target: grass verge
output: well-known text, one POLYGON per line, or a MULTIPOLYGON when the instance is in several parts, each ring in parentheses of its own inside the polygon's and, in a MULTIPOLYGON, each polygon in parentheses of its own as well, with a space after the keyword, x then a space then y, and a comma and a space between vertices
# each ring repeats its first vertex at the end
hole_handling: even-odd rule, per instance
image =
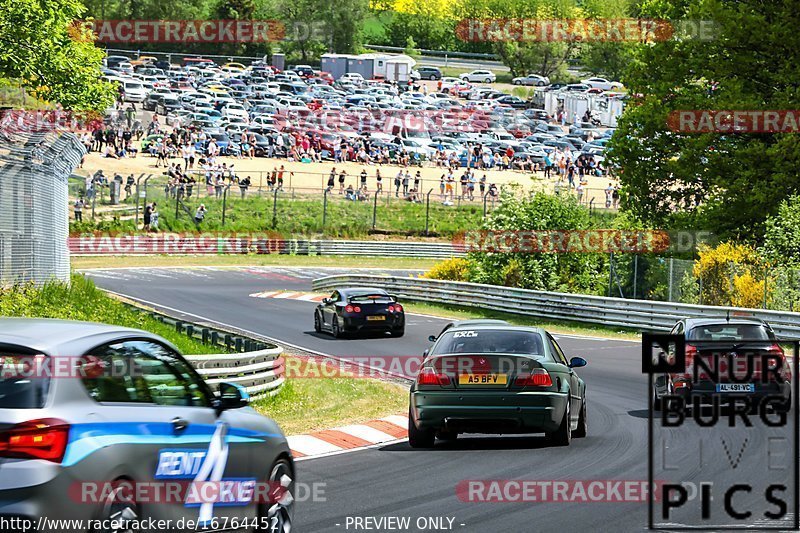
POLYGON ((161 255, 147 256, 71 256, 71 264, 74 269, 129 267, 211 266, 276 266, 299 267, 337 267, 407 269, 427 270, 437 263, 437 259, 346 256, 305 256, 268 254, 270 255, 218 255, 184 256, 161 255))
POLYGON ((258 400, 253 403, 253 407, 259 412, 276 420, 287 435, 301 434, 370 420, 394 414, 406 413, 408 406, 408 390, 400 385, 373 379, 348 378, 292 379, 287 381, 283 388, 276 396, 258 400))
POLYGON ((0 316, 11 317, 34 317, 99 322, 146 330, 161 336, 173 343, 183 353, 198 354, 219 353, 223 347, 206 345, 200 341, 178 333, 173 328, 154 319, 147 314, 133 309, 110 297, 96 287, 90 279, 78 274, 74 274, 69 285, 56 282, 47 283, 40 288, 30 285, 20 285, 0 289, 0 316))
POLYGON ((640 334, 633 330, 622 328, 614 328, 607 326, 596 326, 570 321, 551 321, 530 317, 488 310, 437 304, 430 304, 415 302, 404 302, 406 312, 424 314, 460 320, 482 318, 507 320, 510 324, 542 327, 553 333, 569 334, 632 341, 640 341, 640 334))

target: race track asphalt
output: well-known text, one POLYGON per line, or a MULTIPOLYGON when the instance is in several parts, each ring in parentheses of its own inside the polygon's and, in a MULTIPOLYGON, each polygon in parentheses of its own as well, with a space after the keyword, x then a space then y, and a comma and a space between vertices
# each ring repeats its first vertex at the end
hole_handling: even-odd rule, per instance
MULTIPOLYGON (((410 517, 410 527, 400 531, 528 532, 605 531, 641 531, 648 527, 648 506, 645 502, 593 501, 549 502, 472 502, 459 499, 455 487, 468 480, 628 480, 645 482, 648 478, 647 379, 641 372, 641 347, 636 342, 555 335, 568 357, 581 355, 589 364, 578 371, 587 384, 589 435, 565 448, 549 447, 541 436, 461 436, 454 443, 440 443, 431 451, 412 450, 406 442, 298 462, 298 480, 306 484, 324 483, 324 501, 297 501, 295 527, 297 532, 396 531, 387 523, 356 523, 356 518, 410 517), (417 518, 444 517, 444 527, 416 522, 417 518)), ((447 320, 408 315, 405 337, 336 340, 313 332, 313 302, 290 299, 250 297, 252 293, 279 290, 308 292, 313 278, 346 272, 342 269, 271 267, 97 269, 86 272, 102 288, 146 302, 156 307, 250 331, 310 350, 343 357, 351 356, 418 355, 430 345, 426 337, 439 332, 447 320)), ((795 488, 792 464, 794 428, 791 422, 787 427, 771 428, 756 420, 752 428, 699 428, 692 422, 676 428, 662 428, 654 424, 654 480, 695 484, 713 479, 711 517, 702 520, 698 495, 663 520, 660 501, 655 504, 655 522, 674 531, 679 525, 701 525, 712 528, 786 526, 794 516, 795 488), (731 500, 736 509, 750 509, 754 515, 737 522, 723 513, 724 492, 733 484, 751 483, 752 492, 737 492, 731 500), (767 483, 786 485, 786 491, 774 493, 789 504, 781 523, 767 519, 763 513, 778 508, 764 499, 767 483)), ((406 272, 377 270, 370 273, 402 275, 406 272)))

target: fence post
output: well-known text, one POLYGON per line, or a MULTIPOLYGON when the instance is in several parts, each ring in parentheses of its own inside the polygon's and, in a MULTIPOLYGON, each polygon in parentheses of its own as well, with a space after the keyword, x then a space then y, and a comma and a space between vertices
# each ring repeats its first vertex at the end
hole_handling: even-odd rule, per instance
POLYGON ((668 301, 671 302, 673 301, 673 276, 674 258, 670 256, 669 263, 669 271, 668 294, 668 301))
POLYGON ((373 206, 372 227, 374 231, 376 227, 377 209, 378 194, 376 190, 374 197, 373 206))
POLYGON ((322 228, 322 233, 325 234, 326 222, 327 210, 328 196, 330 189, 326 187, 324 191, 323 204, 322 228))
POLYGON ((223 192, 223 198, 222 215, 221 224, 224 228, 226 216, 226 210, 227 196, 232 183, 227 185, 223 192))
POLYGON ((428 236, 429 234, 429 214, 430 200, 430 196, 432 192, 434 189, 432 188, 431 187, 426 195, 426 212, 425 231, 425 235, 428 236))
POLYGON ((637 299, 637 292, 638 270, 638 254, 637 254, 635 255, 634 256, 634 265, 633 288, 633 299, 637 299))
POLYGON ((276 229, 277 225, 277 198, 279 190, 280 189, 276 188, 273 194, 274 198, 273 203, 273 210, 272 229, 276 229))
POLYGON ((180 199, 176 193, 176 197, 175 216, 175 220, 177 221, 179 217, 179 209, 180 199))
POLYGON ((486 218, 487 214, 487 202, 489 194, 488 190, 484 195, 483 210, 483 218, 486 218))
POLYGON ((140 184, 139 186, 140 181, 144 174, 139 176, 136 182, 136 187, 135 210, 135 229, 139 230, 138 229, 139 217, 139 192, 140 184))

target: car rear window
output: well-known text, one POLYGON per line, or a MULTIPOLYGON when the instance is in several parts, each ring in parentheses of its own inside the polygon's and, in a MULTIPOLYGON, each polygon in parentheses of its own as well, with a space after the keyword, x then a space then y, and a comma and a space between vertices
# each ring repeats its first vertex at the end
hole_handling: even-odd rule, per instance
POLYGON ((9 345, 0 345, 0 409, 37 409, 44 408, 49 390, 50 380, 41 373, 33 373, 28 371, 34 358, 46 358, 42 366, 48 365, 49 357, 28 349, 9 345))
POLYGON ((541 335, 536 332, 505 330, 474 329, 476 330, 464 330, 448 331, 444 333, 435 345, 431 353, 433 355, 464 353, 499 353, 522 354, 537 356, 544 356, 544 344, 541 335))
POLYGON ((713 324, 709 325, 697 326, 690 330, 688 340, 711 341, 765 340, 774 340, 774 334, 763 325, 755 324, 713 324))

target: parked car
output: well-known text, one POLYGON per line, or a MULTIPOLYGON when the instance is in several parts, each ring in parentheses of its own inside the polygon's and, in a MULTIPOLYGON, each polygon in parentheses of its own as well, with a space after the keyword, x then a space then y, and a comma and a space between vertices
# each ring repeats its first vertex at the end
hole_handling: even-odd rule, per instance
POLYGON ((596 88, 605 91, 619 89, 623 88, 623 85, 621 83, 608 80, 604 78, 596 77, 593 77, 582 80, 581 79, 581 83, 589 86, 592 88, 596 88))
POLYGON ((519 77, 512 79, 512 84, 516 85, 535 86, 545 86, 550 84, 550 81, 548 77, 538 75, 534 74, 528 74, 527 76, 519 77))
POLYGON ((468 73, 464 73, 460 75, 460 79, 471 82, 475 82, 492 83, 496 81, 496 75, 492 72, 488 70, 475 70, 468 73))
POLYGON ((436 67, 432 66, 419 66, 416 70, 419 74, 421 79, 438 80, 442 78, 442 73, 440 69, 436 67))

